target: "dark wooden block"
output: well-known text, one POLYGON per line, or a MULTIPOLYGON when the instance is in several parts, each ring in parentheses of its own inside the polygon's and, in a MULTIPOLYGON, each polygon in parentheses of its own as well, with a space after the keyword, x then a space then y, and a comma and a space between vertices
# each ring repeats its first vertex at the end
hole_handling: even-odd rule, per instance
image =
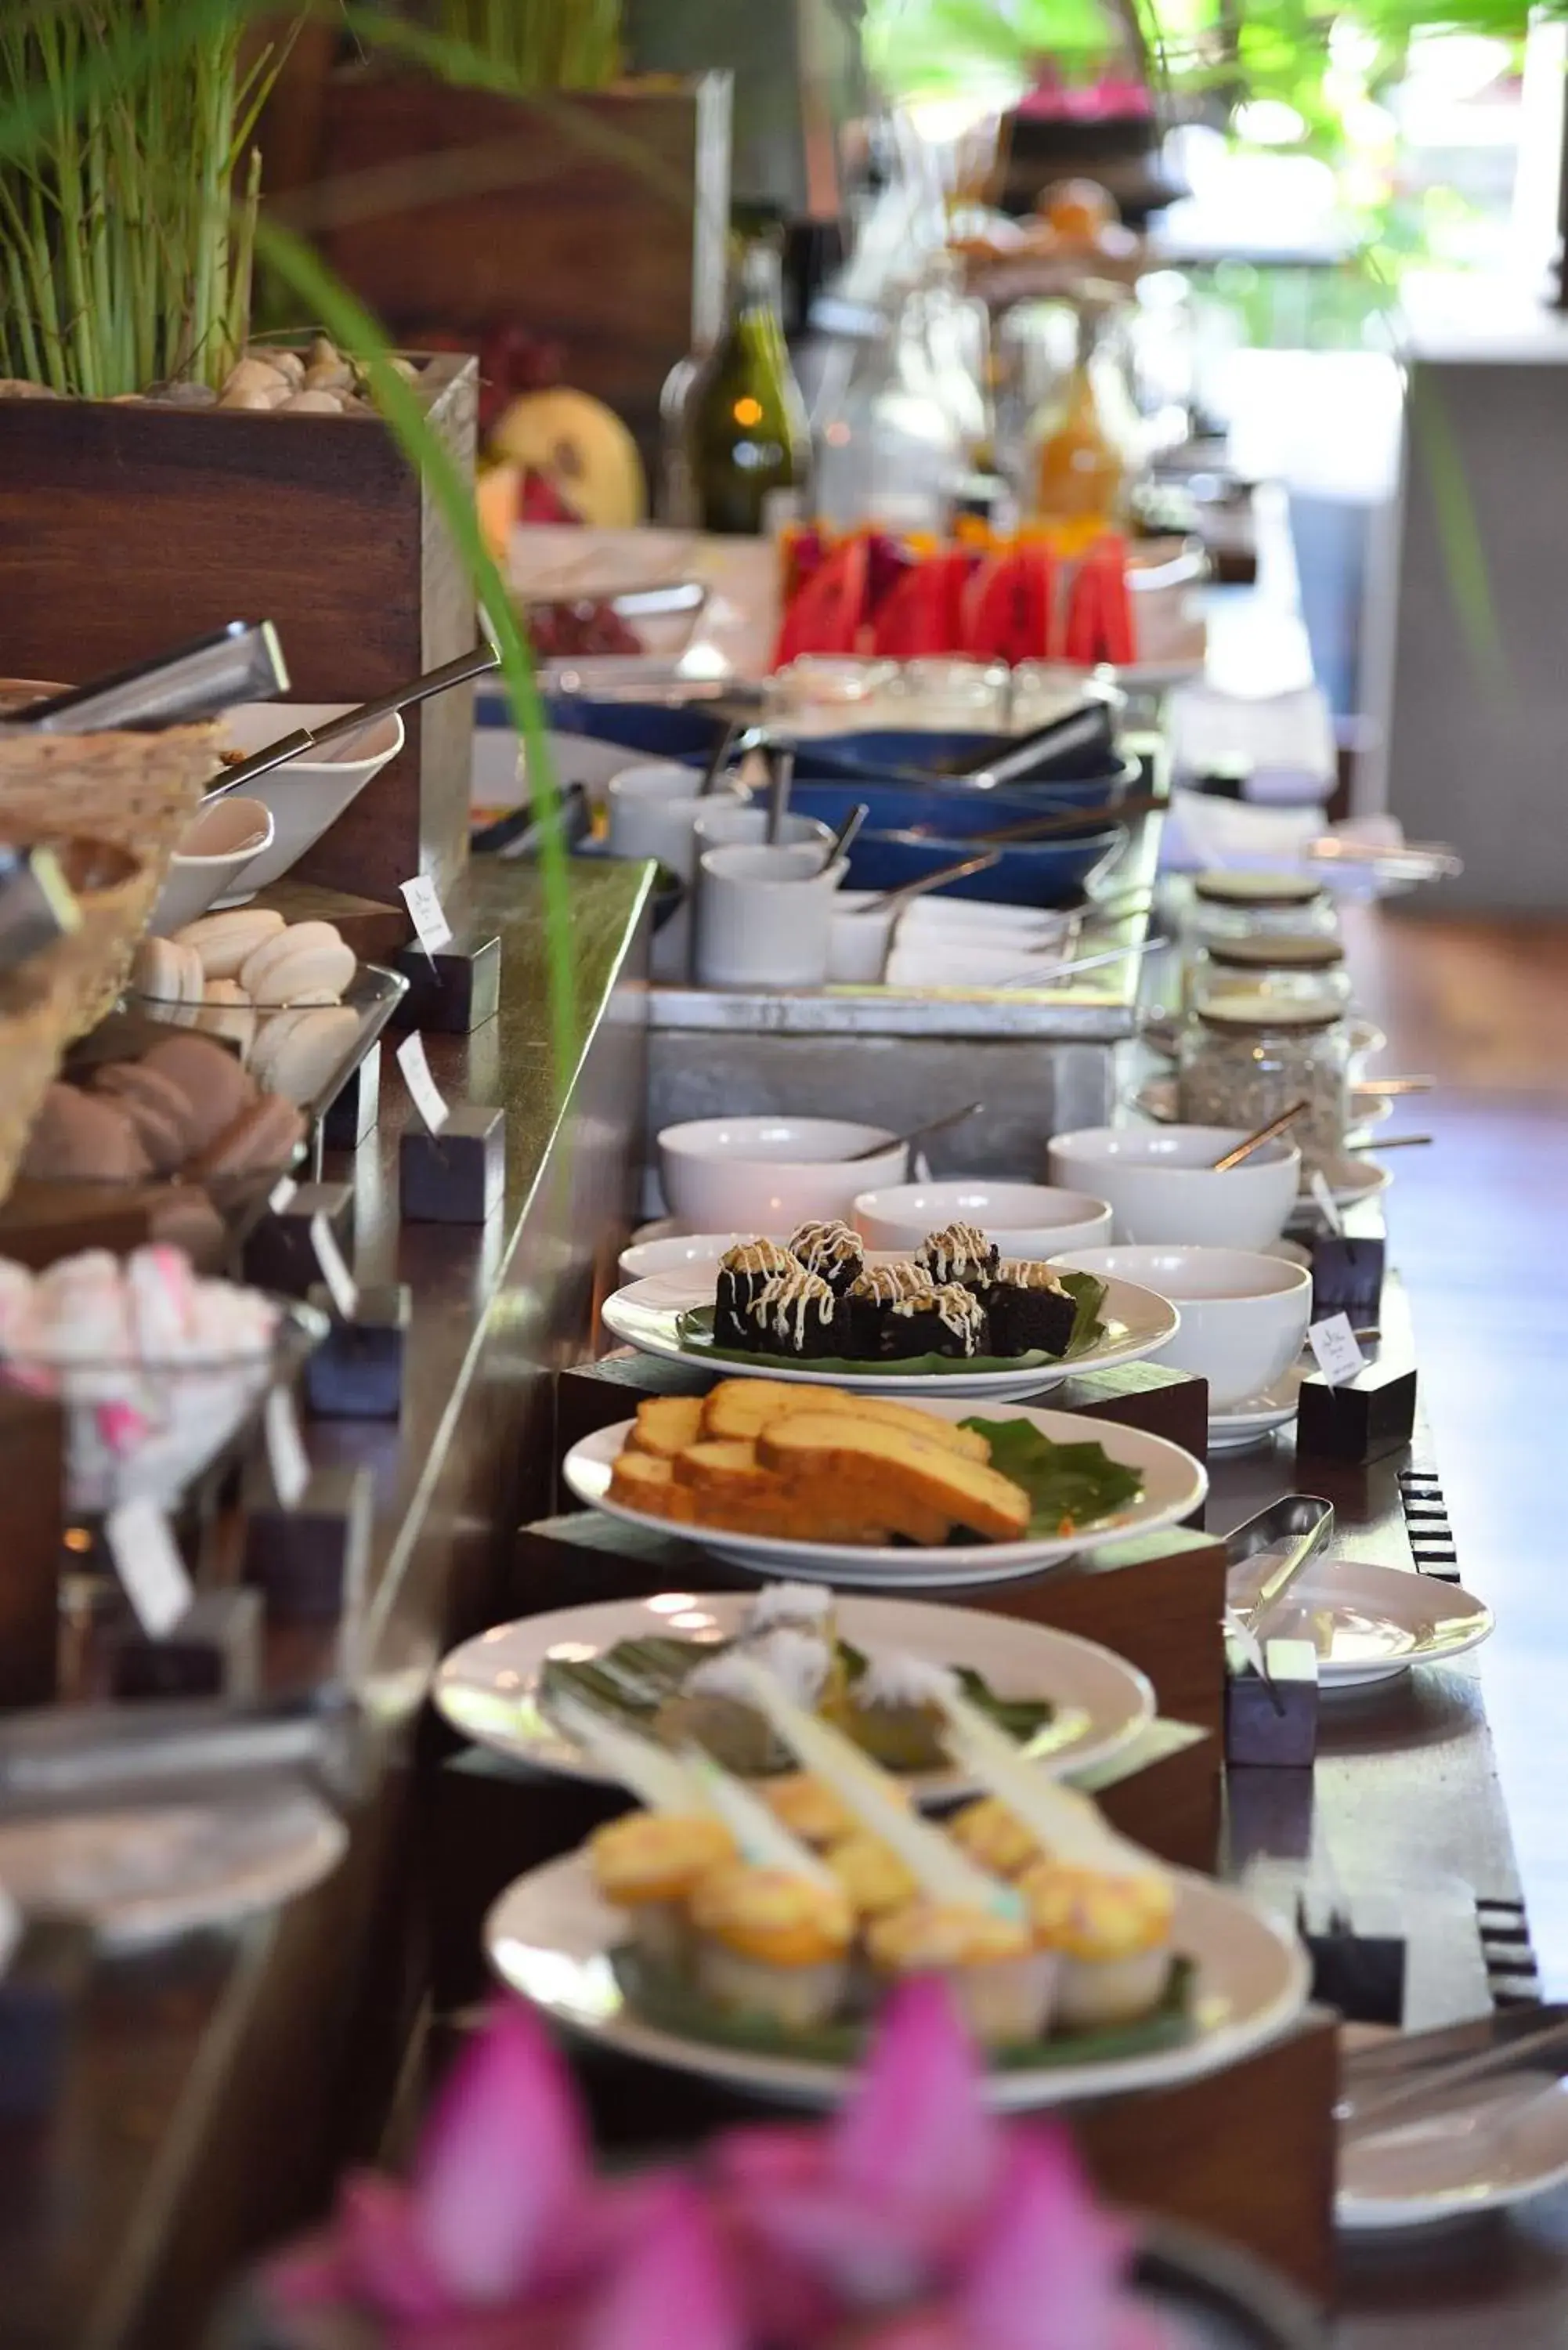
POLYGON ((1320 1711, 1320 1693, 1314 1652, 1308 1641, 1267 1640, 1262 1646, 1271 1678, 1266 1681, 1251 1665, 1233 1655, 1227 1686, 1225 1744, 1227 1762, 1233 1766, 1311 1767, 1315 1758, 1320 1711))
POLYGON ((465 1106, 454 1109, 439 1135, 411 1130, 403 1132, 399 1144, 401 1215, 408 1221, 471 1224, 484 1223, 503 1201, 505 1175, 505 1114, 499 1109, 465 1106))
POLYGON ((325 1215, 347 1263, 352 1263, 355 1195, 351 1184, 321 1182, 300 1184, 284 1208, 267 1211, 245 1241, 242 1260, 244 1279, 255 1286, 304 1300, 322 1276, 310 1230, 317 1214, 325 1215))
POLYGON ((1313 1287, 1312 1319, 1316 1322, 1341 1312, 1347 1314, 1355 1328, 1376 1327, 1379 1321, 1387 1248, 1383 1237, 1355 1237, 1314 1232, 1308 1243, 1312 1260, 1313 1287))
POLYGON ((369 1469, 330 1465, 315 1470, 306 1492, 294 1511, 284 1509, 264 1476, 255 1477, 246 1495, 244 1566, 245 1580, 263 1593, 269 1624, 330 1622, 357 1606, 363 1593, 372 1530, 374 1487, 369 1469))
POLYGON ((73 2014, 86 1991, 93 1966, 95 1931, 83 1921, 38 1918, 29 1922, 0 1984, 0 2122, 32 2122, 46 2116, 56 2102, 69 2045, 73 2014))
MULTIPOLYGON (((411 1293, 405 1284, 361 1290, 355 1319, 347 1323, 334 1316, 327 1336, 306 1361, 304 1382, 307 1408, 314 1418, 396 1419, 401 1412, 406 1342, 411 1310, 411 1293)), ((309 1293, 308 1302, 330 1315, 331 1294, 320 1284, 309 1293)))
POLYGON ((262 1608, 260 1595, 254 1589, 230 1588, 200 1592, 177 1625, 162 1639, 151 1639, 134 1625, 122 1627, 108 1642, 110 1694, 119 1700, 215 1697, 249 1700, 257 1695, 260 1684, 262 1608))
POLYGON ((1404 2026, 1407 1976, 1407 1944, 1401 1937, 1356 1933, 1352 1919, 1336 1912, 1318 1922, 1303 1922, 1303 1939, 1314 1965, 1313 1998, 1351 2022, 1400 2029, 1404 2026))
POLYGON ((1218 1740, 1210 1734, 1096 1792, 1096 1801, 1115 1829, 1170 1864, 1213 1876, 1220 1866, 1225 1804, 1218 1740))
POLYGON ((1303 1379, 1296 1426, 1296 1451, 1299 1462, 1317 1459, 1365 1465, 1407 1447, 1415 1430, 1417 1378, 1415 1367, 1404 1361, 1373 1362, 1353 1380, 1334 1388, 1316 1371, 1303 1379))
POLYGON ((709 73, 694 82, 627 83, 595 94, 554 93, 546 108, 376 65, 336 73, 325 88, 314 167, 328 182, 369 172, 379 187, 377 203, 327 223, 320 239, 326 259, 379 315, 403 328, 470 330, 514 320, 566 354, 566 380, 611 404, 632 426, 650 469, 658 452, 659 394, 671 366, 718 330, 730 204, 730 77, 709 73))
MULTIPOLYGON (((1216 1773, 1223 1720, 1224 1654, 1220 1622, 1224 1605, 1225 1554, 1220 1542, 1178 1527, 1088 1553, 1063 1567, 999 1585, 936 1586, 922 1596, 945 1604, 976 1607, 1054 1626, 1109 1646, 1149 1676, 1163 1714, 1217 1733, 1205 1753, 1216 1773)), ((744 1575, 675 1535, 656 1535, 589 1512, 540 1521, 521 1530, 514 1549, 511 1607, 519 1614, 672 1589, 702 1592, 743 1587, 744 1575)))
MULTIPOLYGON (((424 481, 378 418, 303 417, 71 400, 7 401, 0 417, 0 674, 71 681, 119 669, 235 616, 265 615, 277 624, 296 700, 353 703, 384 692, 472 647, 475 638, 475 598, 424 481)), ((296 877, 394 902, 400 882, 423 869, 447 894, 459 885, 468 849, 472 689, 459 689, 406 714, 407 745, 302 860, 296 877)), ((417 382, 428 421, 465 473, 474 462, 477 376, 472 358, 438 353, 421 368, 417 382)))
POLYGON ((400 950, 395 967, 410 981, 409 992, 398 1006, 393 1024, 397 1029, 467 1035, 494 1017, 500 1005, 501 941, 493 933, 466 945, 458 939, 431 956, 418 942, 400 950))
POLYGON ((49 1704, 57 1695, 57 1650, 60 1628, 59 1586, 65 1525, 64 1421, 57 1403, 18 1392, 0 1389, 0 1489, 5 1495, 5 1570, 0 1573, 0 1711, 49 1704))
POLYGON ((1335 2139, 1333 2112, 1339 2081, 1335 2019, 1314 2011, 1294 2030, 1243 2062, 1187 2085, 1094 2103, 1075 2112, 1074 2125, 1081 2150, 1102 2193, 1112 2201, 1193 2225, 1248 2250, 1292 2279, 1321 2305, 1331 2299, 1334 2282, 1334 2208, 1335 2139))
POLYGON ((321 1130, 326 1149, 353 1151, 376 1128, 379 1111, 381 1061, 381 1046, 379 1039, 363 1057, 324 1115, 321 1130))

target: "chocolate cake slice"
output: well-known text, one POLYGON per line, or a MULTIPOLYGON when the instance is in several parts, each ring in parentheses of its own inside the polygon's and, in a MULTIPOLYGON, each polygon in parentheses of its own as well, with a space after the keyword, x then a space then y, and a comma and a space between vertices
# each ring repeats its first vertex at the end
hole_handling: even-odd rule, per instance
POLYGON ((784 1244, 770 1239, 758 1238, 731 1248, 720 1260, 715 1290, 713 1333, 715 1345, 731 1350, 754 1347, 758 1343, 746 1318, 749 1307, 768 1281, 794 1270, 797 1263, 784 1244))
POLYGON ((804 1222, 791 1236, 787 1245, 792 1254, 810 1272, 826 1280, 837 1296, 844 1296, 864 1269, 864 1246, 859 1235, 841 1221, 804 1222))
POLYGON ((1077 1302, 1045 1263, 1029 1260, 1003 1260, 983 1295, 989 1317, 991 1353, 1007 1358, 1037 1351, 1059 1357, 1065 1353, 1077 1315, 1077 1302))
POLYGON ((845 1301, 846 1351, 852 1359, 876 1361, 904 1351, 899 1328, 888 1321, 893 1309, 900 1301, 934 1292, 930 1275, 913 1263, 903 1263, 866 1268, 850 1286, 845 1301))
POLYGON ((888 1307, 883 1327, 882 1358, 908 1358, 929 1355, 963 1358, 989 1353, 989 1325, 985 1307, 971 1291, 954 1283, 912 1292, 888 1307))
POLYGON ((917 1254, 916 1262, 924 1268, 937 1286, 956 1284, 979 1294, 995 1275, 1000 1258, 999 1246, 976 1227, 957 1222, 928 1235, 917 1254))
POLYGON ((746 1334, 740 1344, 748 1350, 806 1359, 839 1355, 844 1352, 840 1305, 827 1283, 792 1259, 789 1270, 771 1274, 750 1299, 741 1318, 746 1334))

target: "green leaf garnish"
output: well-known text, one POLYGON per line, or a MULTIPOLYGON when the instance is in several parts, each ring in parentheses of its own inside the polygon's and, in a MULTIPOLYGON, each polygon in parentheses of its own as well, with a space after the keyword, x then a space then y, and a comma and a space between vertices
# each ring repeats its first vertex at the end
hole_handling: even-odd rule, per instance
POLYGON ((991 1466, 1025 1490, 1032 1502, 1030 1534, 1055 1537, 1064 1524, 1077 1530, 1108 1518, 1137 1498, 1143 1489, 1142 1472, 1112 1460, 1097 1441, 1058 1445, 1028 1419, 989 1420, 972 1416, 961 1424, 984 1436, 991 1446, 991 1466))

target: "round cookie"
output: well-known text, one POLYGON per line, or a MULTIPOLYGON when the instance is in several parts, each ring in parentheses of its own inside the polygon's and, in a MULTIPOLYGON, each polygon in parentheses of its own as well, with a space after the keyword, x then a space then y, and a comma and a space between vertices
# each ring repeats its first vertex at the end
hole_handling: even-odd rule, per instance
POLYGON ((141 1066, 166 1079, 182 1092, 187 1103, 187 1129, 193 1156, 207 1149, 255 1097, 255 1089, 235 1055, 213 1038, 194 1034, 170 1036, 144 1056, 141 1066))
POLYGON ((117 1104, 100 1099, 63 1083, 49 1087, 35 1120, 20 1170, 22 1176, 40 1180, 134 1181, 145 1179, 151 1170, 128 1114, 117 1104))
POLYGON ((182 1166, 192 1151, 190 1102, 181 1088, 138 1063, 111 1064, 97 1074, 94 1089, 100 1096, 109 1097, 130 1118, 155 1172, 169 1173, 182 1166))
POLYGON ((252 1073, 260 1085, 297 1103, 311 1102, 348 1054, 359 1031, 358 1015, 346 1006, 296 1009, 280 1013, 265 1022, 259 1031, 251 1061, 252 1073))
POLYGON ((243 987, 234 979, 210 979, 205 1001, 196 1024, 206 1033, 230 1040, 237 1046, 242 1061, 248 1059, 255 1031, 257 1017, 243 987))
POLYGON ((192 949, 199 956, 207 980, 235 980, 244 963, 268 940, 283 932, 284 918, 272 909, 243 906, 206 916, 187 925, 174 934, 174 942, 192 949))
POLYGON ((308 921, 292 925, 265 941, 244 962, 238 979, 254 1005, 282 1005, 307 992, 325 991, 336 995, 351 982, 358 963, 352 951, 333 925, 324 921, 308 921))
POLYGON ((201 1000, 206 982, 200 956, 191 948, 173 939, 146 938, 137 947, 131 975, 132 987, 145 997, 171 1004, 193 1003, 201 1000))
POLYGON ((202 1153, 192 1171, 206 1180, 271 1172, 288 1166, 307 1126, 302 1111, 279 1093, 266 1093, 254 1102, 202 1153))

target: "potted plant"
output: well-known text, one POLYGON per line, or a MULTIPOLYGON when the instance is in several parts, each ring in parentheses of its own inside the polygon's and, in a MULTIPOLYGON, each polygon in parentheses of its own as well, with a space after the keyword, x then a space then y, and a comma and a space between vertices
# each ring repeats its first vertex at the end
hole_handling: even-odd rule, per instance
MULTIPOLYGON (((286 45, 249 36, 245 0, 150 0, 137 12, 108 0, 27 0, 0 26, 0 119, 21 125, 0 151, 0 674, 71 678, 109 671, 234 616, 265 614, 277 621, 301 701, 357 701, 396 686, 473 643, 475 592, 423 481, 369 397, 369 380, 330 343, 308 338, 295 352, 248 348, 250 288, 261 224, 254 123, 286 45)), ((424 868, 449 889, 461 872, 467 835, 466 707, 456 694, 410 730, 410 747, 311 854, 301 876, 396 903, 398 884, 424 868)), ((405 369, 425 432, 472 480, 474 361, 447 353, 405 369)))

